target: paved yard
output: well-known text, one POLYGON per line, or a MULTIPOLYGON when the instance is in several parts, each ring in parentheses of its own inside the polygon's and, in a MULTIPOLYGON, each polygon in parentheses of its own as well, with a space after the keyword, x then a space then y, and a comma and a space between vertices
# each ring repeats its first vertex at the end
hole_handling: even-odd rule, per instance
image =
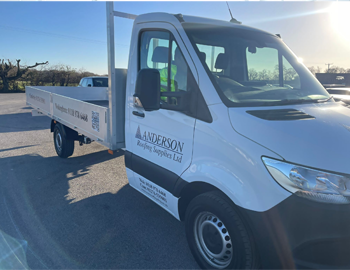
POLYGON ((19 251, 24 250, 29 268, 36 269, 59 269, 156 268, 178 269, 183 268, 198 268, 191 255, 185 239, 184 224, 177 221, 172 216, 128 185, 125 170, 123 152, 113 156, 108 154, 106 148, 96 143, 82 146, 75 144, 76 149, 73 156, 65 160, 56 156, 52 136, 49 130, 50 119, 46 117, 31 117, 31 109, 25 105, 25 94, 0 94, 0 260, 6 256, 6 263, 16 265, 23 260, 19 251), (21 247, 13 254, 7 252, 17 246, 21 247))

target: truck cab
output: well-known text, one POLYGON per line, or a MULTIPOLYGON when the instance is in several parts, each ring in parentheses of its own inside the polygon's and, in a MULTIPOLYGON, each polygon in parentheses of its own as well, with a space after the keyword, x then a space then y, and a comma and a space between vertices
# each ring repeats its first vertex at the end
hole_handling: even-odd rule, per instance
POLYGON ((347 165, 349 146, 345 142, 350 132, 345 126, 350 125, 350 111, 346 106, 334 102, 327 92, 283 42, 279 36, 239 24, 195 17, 160 13, 140 15, 135 19, 132 37, 126 90, 125 161, 130 185, 150 198, 178 219, 186 221, 188 240, 192 253, 202 268, 255 268, 259 263, 268 268, 320 267, 324 264, 333 268, 337 267, 337 258, 341 257, 343 266, 350 262, 345 259, 350 228, 346 225, 349 218, 341 213, 349 210, 348 190, 341 183, 348 183, 350 171, 347 165), (328 245, 336 245, 338 249, 330 250, 328 245), (332 146, 325 144, 332 137, 332 146))

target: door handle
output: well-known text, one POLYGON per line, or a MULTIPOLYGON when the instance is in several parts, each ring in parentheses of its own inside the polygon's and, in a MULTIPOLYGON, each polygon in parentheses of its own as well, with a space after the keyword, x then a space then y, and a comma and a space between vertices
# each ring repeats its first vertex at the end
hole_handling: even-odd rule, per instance
POLYGON ((141 113, 137 111, 133 111, 133 113, 132 111, 133 115, 138 116, 143 118, 144 116, 145 118, 145 114, 143 113, 141 113))

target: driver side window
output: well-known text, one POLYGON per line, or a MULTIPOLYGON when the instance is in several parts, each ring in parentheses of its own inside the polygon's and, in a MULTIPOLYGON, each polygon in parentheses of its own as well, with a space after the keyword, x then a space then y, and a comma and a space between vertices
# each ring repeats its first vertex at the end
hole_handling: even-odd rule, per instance
POLYGON ((170 31, 162 30, 147 30, 142 32, 139 38, 139 69, 157 69, 160 74, 160 108, 168 110, 178 111, 195 118, 208 122, 212 122, 212 117, 195 79, 186 61, 182 52, 170 31))
MULTIPOLYGON (((194 80, 183 55, 172 35, 166 31, 154 31, 146 31, 141 34, 140 49, 140 64, 139 62, 140 69, 146 69, 150 68, 157 69, 160 74, 160 79, 161 85, 160 89, 161 93, 161 104, 169 104, 173 105, 175 110, 180 101, 179 99, 184 99, 183 94, 178 97, 172 93, 188 91, 192 88, 188 86, 194 84, 190 80, 194 80), (168 96, 167 93, 171 93, 168 96)), ((167 109, 170 107, 162 106, 167 109)), ((185 102, 184 100, 180 102, 185 102)))

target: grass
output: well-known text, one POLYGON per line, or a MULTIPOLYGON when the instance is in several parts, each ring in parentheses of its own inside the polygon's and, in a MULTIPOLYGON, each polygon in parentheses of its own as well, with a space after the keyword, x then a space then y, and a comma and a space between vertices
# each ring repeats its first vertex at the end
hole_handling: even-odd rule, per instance
MULTIPOLYGON (((10 90, 5 92, 2 91, 3 86, 4 85, 0 84, 0 93, 15 93, 25 92, 25 86, 31 86, 29 81, 16 81, 17 84, 14 90, 14 84, 10 82, 10 90)), ((78 86, 78 83, 69 83, 68 86, 72 87, 77 86, 78 86)), ((50 83, 45 83, 41 85, 39 86, 52 86, 52 84, 50 83)), ((60 85, 55 85, 58 86, 60 85)))

